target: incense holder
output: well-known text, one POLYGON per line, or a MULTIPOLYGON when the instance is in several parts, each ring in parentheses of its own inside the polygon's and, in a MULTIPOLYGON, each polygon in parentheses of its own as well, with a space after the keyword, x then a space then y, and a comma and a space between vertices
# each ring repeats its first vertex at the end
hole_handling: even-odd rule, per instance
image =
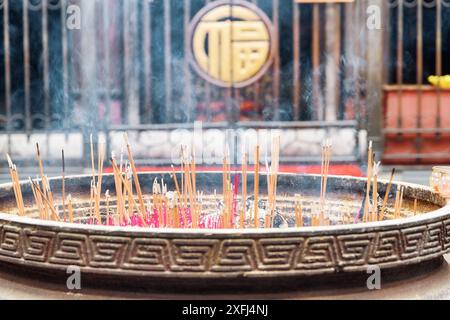
MULTIPOLYGON (((302 227, 247 229, 177 229, 106 226, 38 220, 34 211, 28 210, 25 217, 16 216, 12 184, 2 184, 0 190, 0 267, 26 272, 27 276, 48 278, 65 275, 69 267, 78 266, 86 282, 94 286, 100 283, 120 283, 124 286, 159 287, 170 289, 172 285, 189 287, 193 284, 239 287, 248 284, 276 286, 277 281, 261 281, 282 279, 286 281, 333 276, 347 278, 356 273, 366 273, 370 265, 376 265, 383 269, 389 269, 422 263, 439 258, 450 250, 450 206, 444 198, 427 187, 403 183, 405 203, 419 202, 417 214, 395 220, 316 227, 302 227)), ((333 213, 340 215, 339 200, 344 198, 359 203, 364 194, 365 179, 349 177, 329 176, 327 200, 336 203, 333 213)), ((286 198, 297 193, 313 197, 319 194, 320 176, 312 175, 280 174, 278 180, 278 193, 286 198)), ((75 176, 66 178, 66 192, 76 197, 88 197, 91 176, 75 176)), ((221 185, 222 177, 220 173, 197 173, 197 189, 211 192, 221 185)), ((150 192, 154 177, 163 178, 171 188, 169 173, 139 173, 143 194, 150 192)), ((30 187, 24 182, 23 193, 26 206, 31 207, 33 196, 30 187)), ((49 180, 55 195, 59 193, 61 182, 60 177, 49 180)), ((114 178, 106 174, 103 182, 106 189, 113 190, 114 178)), ((379 194, 384 194, 387 185, 386 181, 378 181, 379 194)), ((260 179, 261 194, 267 191, 266 179, 260 179)), ((249 175, 249 185, 253 184, 253 177, 249 175)), ((392 191, 399 185, 394 182, 392 191)))

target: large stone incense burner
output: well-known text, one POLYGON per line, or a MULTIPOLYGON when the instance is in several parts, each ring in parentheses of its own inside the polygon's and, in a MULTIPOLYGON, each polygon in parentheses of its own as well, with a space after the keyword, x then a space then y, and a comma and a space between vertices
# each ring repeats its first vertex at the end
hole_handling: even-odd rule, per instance
MULTIPOLYGON (((91 176, 78 176, 66 178, 66 192, 78 199, 74 204, 76 215, 76 223, 48 221, 39 219, 37 213, 31 209, 33 197, 29 184, 24 183, 22 189, 27 212, 25 217, 17 217, 12 184, 0 185, 0 266, 9 270, 25 271, 27 277, 49 278, 65 274, 69 266, 78 266, 89 285, 105 282, 119 282, 125 286, 163 287, 167 290, 174 286, 188 286, 192 284, 213 284, 217 286, 242 286, 255 283, 273 286, 277 282, 265 280, 283 279, 288 281, 329 276, 346 277, 356 273, 366 273, 368 265, 378 265, 382 270, 407 266, 441 258, 450 248, 450 208, 445 199, 426 187, 404 184, 404 208, 401 218, 367 223, 343 223, 342 216, 355 213, 361 205, 366 181, 358 178, 329 176, 327 196, 327 212, 332 222, 329 226, 313 227, 296 227, 289 222, 294 194, 301 193, 305 200, 304 207, 305 213, 314 211, 321 180, 320 176, 310 175, 280 174, 278 178, 278 196, 277 205, 286 217, 287 224, 282 228, 216 229, 178 229, 89 225, 83 221, 83 210, 89 206, 89 189, 91 176), (414 201, 416 213, 412 214, 414 201)), ((212 196, 215 189, 220 193, 222 173, 197 173, 197 188, 212 196)), ((164 178, 169 188, 173 188, 169 173, 159 173, 139 174, 144 194, 149 194, 155 177, 164 178)), ((106 174, 103 181, 105 189, 114 190, 114 178, 106 174)), ((61 187, 61 179, 56 178, 49 181, 56 195, 61 187)), ((378 189, 381 196, 385 193, 387 182, 378 182, 378 189)), ((264 179, 260 179, 261 196, 268 190, 264 179)), ((216 200, 205 195, 205 207, 216 200)), ((253 177, 248 175, 249 184, 253 185, 253 177)), ((394 182, 392 190, 398 186, 394 182)))

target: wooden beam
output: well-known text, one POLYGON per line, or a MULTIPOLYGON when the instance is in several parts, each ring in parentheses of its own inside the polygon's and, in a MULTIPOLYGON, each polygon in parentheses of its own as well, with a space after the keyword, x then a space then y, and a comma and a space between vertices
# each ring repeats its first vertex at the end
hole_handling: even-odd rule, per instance
MULTIPOLYGON (((366 53, 367 69, 367 88, 370 88, 370 94, 367 95, 367 107, 369 120, 368 123, 368 139, 374 141, 374 151, 378 154, 382 154, 382 136, 381 132, 383 123, 382 109, 384 76, 385 69, 379 66, 386 66, 387 62, 384 58, 384 46, 386 34, 385 25, 381 25, 381 29, 367 29, 367 39, 365 43, 368 49, 366 53)), ((382 0, 368 0, 367 5, 378 6, 381 10, 381 14, 385 13, 387 3, 382 0)))

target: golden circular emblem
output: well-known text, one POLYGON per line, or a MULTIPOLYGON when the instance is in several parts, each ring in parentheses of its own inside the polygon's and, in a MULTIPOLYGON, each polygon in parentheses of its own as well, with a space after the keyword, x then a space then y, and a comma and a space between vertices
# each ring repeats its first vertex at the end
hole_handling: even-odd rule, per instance
POLYGON ((191 47, 191 62, 198 73, 206 80, 222 87, 244 87, 258 80, 267 70, 271 64, 273 53, 273 39, 271 22, 264 12, 254 5, 245 1, 237 0, 226 0, 224 1, 216 1, 206 6, 195 15, 190 25, 191 47))

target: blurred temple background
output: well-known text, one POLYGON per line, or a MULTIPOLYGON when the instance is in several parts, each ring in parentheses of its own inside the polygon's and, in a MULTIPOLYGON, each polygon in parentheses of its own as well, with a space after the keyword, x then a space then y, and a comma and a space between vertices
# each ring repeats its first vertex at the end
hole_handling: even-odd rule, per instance
POLYGON ((240 151, 241 137, 236 132, 249 131, 249 142, 265 143, 274 131, 281 133, 281 160, 286 169, 298 172, 314 172, 320 159, 321 142, 328 136, 333 142, 333 173, 360 175, 364 173, 365 152, 368 139, 373 141, 377 157, 385 167, 396 166, 407 181, 426 183, 430 165, 450 163, 450 87, 444 80, 431 83, 428 77, 450 75, 450 0, 359 0, 353 1, 267 0, 0 0, 0 154, 10 153, 15 161, 31 168, 35 165, 35 143, 39 142, 51 171, 59 172, 60 153, 64 147, 70 171, 77 172, 87 163, 89 137, 92 133, 95 140, 105 139, 109 150, 121 150, 121 132, 128 130, 140 167, 147 168, 170 165, 181 142, 203 153, 204 166, 211 166, 227 142, 240 151), (230 10, 214 21, 202 20, 209 13, 221 6, 230 10), (229 67, 232 79, 218 84, 213 78, 229 67), (233 82, 238 71, 254 76, 251 81, 233 82), (259 58, 266 62, 257 70, 249 71, 259 58), (200 23, 211 28, 201 34, 200 23), (251 44, 256 40, 262 46, 257 50, 251 44), (201 124, 201 134, 191 135, 201 124), (250 10, 239 14, 238 6, 250 10), (227 25, 232 39, 227 43, 227 25), (197 32, 205 37, 195 42, 197 32), (220 72, 211 65, 221 63, 220 72))

